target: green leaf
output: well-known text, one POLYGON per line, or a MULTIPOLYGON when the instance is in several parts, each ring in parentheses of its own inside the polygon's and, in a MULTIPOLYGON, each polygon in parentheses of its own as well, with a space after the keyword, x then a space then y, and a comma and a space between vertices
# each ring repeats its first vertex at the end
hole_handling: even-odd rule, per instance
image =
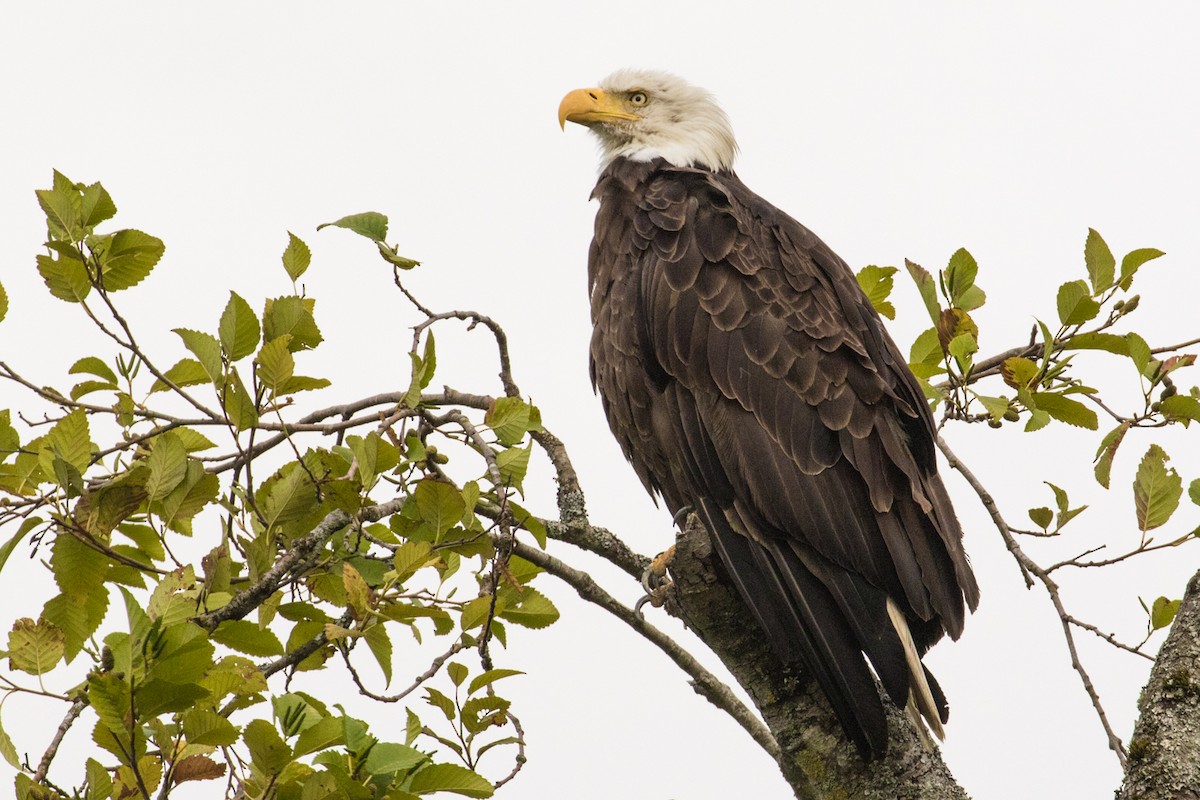
POLYGON ((239 731, 229 720, 213 711, 205 709, 192 709, 182 715, 181 722, 184 735, 188 744, 220 746, 233 745, 239 737, 239 731))
POLYGON ((9 765, 15 769, 20 770, 22 767, 18 753, 11 739, 5 731, 0 721, 0 754, 9 765))
MULTIPOLYGON (((46 436, 42 452, 56 454, 82 474, 87 470, 91 458, 92 446, 86 412, 77 408, 58 421, 46 436)), ((47 463, 43 457, 43 468, 47 463)))
POLYGON ((984 304, 985 298, 984 293, 975 286, 978 267, 974 257, 964 248, 960 248, 950 258, 945 275, 946 288, 953 306, 968 312, 984 304))
POLYGON ((941 311, 937 298, 936 284, 931 274, 921 266, 905 258, 906 267, 918 289, 923 302, 932 321, 936 325, 940 319, 941 311))
POLYGON ((190 535, 191 531, 191 519, 205 507, 216 499, 221 484, 217 475, 206 472, 200 463, 189 459, 187 477, 168 495, 162 501, 158 512, 163 522, 173 530, 190 535))
POLYGON ((112 218, 117 213, 117 209, 111 197, 101 184, 97 182, 83 188, 80 208, 83 225, 90 230, 100 223, 112 218))
POLYGON ((240 432, 258 425, 258 413, 254 401, 247 391, 236 369, 232 369, 230 373, 230 379, 223 388, 223 408, 231 424, 240 432))
POLYGON ((92 287, 87 270, 83 262, 75 255, 70 256, 60 253, 58 258, 40 254, 36 258, 38 271, 53 297, 69 302, 82 302, 88 295, 92 287))
POLYGON ((1169 419, 1182 421, 1186 427, 1193 421, 1200 421, 1200 400, 1192 396, 1176 394, 1163 399, 1158 407, 1169 419))
POLYGON ((1033 395, 1037 409, 1044 411, 1051 417, 1065 423, 1090 430, 1096 430, 1098 426, 1098 417, 1096 412, 1085 406, 1080 402, 1060 394, 1040 392, 1033 395))
POLYGON ((166 432, 154 438, 151 452, 146 461, 149 473, 145 486, 146 492, 151 500, 159 500, 166 496, 183 482, 187 475, 187 455, 182 443, 173 432, 166 432))
POLYGON ((893 276, 898 270, 894 267, 882 267, 871 265, 863 268, 856 274, 856 278, 864 294, 878 313, 890 319, 895 319, 895 307, 887 300, 894 286, 893 276))
POLYGON ((1128 354, 1140 374, 1146 375, 1150 366, 1152 358, 1152 354, 1151 349, 1142 337, 1134 332, 1131 332, 1124 335, 1128 346, 1128 354))
POLYGON ((1126 420, 1105 435, 1095 456, 1096 465, 1094 472, 1097 482, 1105 488, 1109 488, 1112 463, 1116 452, 1132 424, 1126 420))
POLYGON ((461 686, 468 674, 468 668, 457 662, 450 662, 447 666, 447 673, 453 684, 457 687, 461 686))
POLYGON ((243 738, 250 752, 252 763, 268 775, 277 775, 293 758, 292 750, 288 747, 274 727, 265 720, 256 719, 247 724, 243 733, 243 738))
POLYGON ((1058 312, 1061 323, 1065 326, 1072 326, 1084 323, 1096 317, 1100 309, 1100 304, 1091 297, 1090 290, 1086 282, 1080 280, 1064 283, 1059 289, 1057 299, 1058 312))
POLYGON ((288 382, 293 376, 295 365, 294 359, 288 348, 292 338, 290 334, 286 334, 264 344, 255 359, 257 366, 257 374, 261 383, 269 389, 273 395, 279 395, 288 382))
POLYGON ((433 331, 430 331, 427 335, 423 356, 419 356, 414 352, 409 353, 412 364, 412 380, 403 402, 408 408, 416 408, 419 404, 421 393, 430 383, 436 370, 436 355, 433 331))
POLYGON ((469 769, 453 764, 432 764, 420 770, 413 776, 409 785, 409 790, 419 795, 430 794, 441 791, 451 792, 472 798, 487 798, 493 796, 494 788, 488 781, 469 769))
POLYGON ((269 479, 263 486, 259 493, 258 502, 263 513, 268 530, 274 527, 303 518, 316 508, 318 501, 315 488, 305 472, 298 463, 294 462, 281 470, 277 478, 269 479))
POLYGON ((537 408, 518 397, 502 397, 495 399, 485 415, 485 423, 490 426, 502 445, 511 446, 520 443, 529 430, 541 430, 541 416, 537 408))
POLYGON ((428 756, 413 748, 397 743, 379 742, 372 748, 365 761, 365 767, 371 773, 377 775, 408 771, 428 760, 428 756))
POLYGON ((258 345, 260 334, 259 321, 248 303, 234 292, 230 292, 230 298, 220 320, 219 327, 219 336, 222 349, 231 362, 236 361, 254 352, 258 345))
POLYGON ((115 386, 118 381, 117 377, 108 365, 98 357, 92 356, 82 358, 76 361, 69 370, 69 374, 91 374, 115 386))
POLYGON ((1083 349, 1102 350, 1118 355, 1129 356, 1129 347, 1127 338, 1113 334, 1101 332, 1087 332, 1077 334, 1066 339, 1063 343, 1064 349, 1083 349))
POLYGON ((1165 597, 1159 597, 1153 603, 1150 610, 1150 622, 1153 630, 1159 630, 1168 627, 1174 619, 1181 605, 1181 599, 1169 600, 1165 597))
POLYGON ((384 243, 387 233, 388 219, 385 215, 375 212, 365 212, 357 214, 349 215, 336 221, 316 226, 318 230, 331 226, 345 228, 378 243, 384 243))
POLYGON ((88 699, 92 708, 99 716, 101 724, 120 738, 127 740, 132 721, 131 705, 132 693, 129 683, 112 673, 92 674, 88 681, 88 699))
POLYGON ((1136 513, 1139 528, 1143 533, 1160 526, 1168 521, 1178 506, 1182 493, 1182 480, 1176 470, 1167 468, 1166 464, 1169 458, 1163 449, 1155 444, 1151 444, 1138 468, 1133 486, 1136 513))
MULTIPOLYGON (((207 370, 199 361, 189 358, 183 358, 164 373, 167 380, 179 387, 184 387, 201 384, 210 383, 211 378, 207 370)), ((161 379, 156 379, 150 390, 151 394, 158 392, 170 390, 170 386, 161 379)))
POLYGON ((21 618, 14 622, 8 641, 8 655, 11 668, 35 675, 41 675, 53 669, 64 656, 64 634, 59 628, 43 619, 37 621, 27 618, 21 618))
POLYGON ((299 757, 344 743, 344 731, 342 719, 338 717, 324 717, 301 732, 295 743, 294 756, 299 757))
POLYGON ((468 687, 468 695, 473 694, 480 689, 504 678, 519 675, 526 674, 518 670, 501 668, 486 671, 473 678, 468 687))
POLYGON ((991 419, 999 423, 1008 411, 1010 406, 1010 401, 1004 397, 994 397, 976 394, 976 397, 980 402, 988 413, 991 419))
POLYGON ((288 345, 291 352, 316 348, 323 339, 312 313, 314 301, 310 298, 302 298, 293 295, 266 300, 263 318, 263 337, 265 341, 271 341, 289 333, 292 337, 288 345))
POLYGON ((405 541, 397 548, 394 555, 393 564, 398 575, 397 580, 404 581, 420 568, 436 560, 437 556, 431 556, 431 543, 427 541, 405 541))
POLYGON ((43 520, 39 517, 32 517, 25 520, 14 535, 7 540, 3 545, 0 545, 0 570, 1 572, 7 560, 23 538, 33 529, 42 524, 43 520))
POLYGON ((165 245, 160 239, 138 230, 125 229, 103 238, 93 248, 100 266, 102 286, 108 291, 119 291, 132 287, 147 277, 165 252, 165 245))
POLYGON ((523 480, 527 471, 532 450, 532 443, 525 448, 512 447, 496 453, 496 460, 501 476, 502 484, 521 491, 523 480))
MULTIPOLYGON (((1191 481, 1188 488, 1189 497, 1194 504, 1200 505, 1200 478, 1191 481)), ((3 566, 3 558, 0 558, 0 566, 3 566)), ((0 552, 0 556, 2 556, 3 552, 0 552)))
POLYGON ((559 618, 559 612, 552 602, 534 588, 525 586, 519 596, 519 600, 516 604, 497 612, 497 616, 528 628, 537 629, 547 627, 559 618))
POLYGON ((1111 287, 1114 281, 1115 267, 1115 259, 1110 249, 1098 232, 1093 229, 1089 228, 1084 250, 1085 262, 1092 288, 1093 294, 1098 295, 1111 287))
POLYGON ((299 279, 309 267, 311 259, 311 251, 304 241, 288 231, 289 242, 282 256, 282 263, 287 273, 293 282, 299 279))
POLYGON ((436 537, 439 537, 460 521, 465 510, 465 504, 461 490, 451 484, 426 477, 418 483, 413 493, 417 509, 422 519, 432 525, 436 537))
POLYGON ((1032 409, 1030 416, 1024 428, 1024 432, 1033 432, 1041 429, 1048 425, 1051 420, 1049 413, 1041 409, 1032 409))
POLYGON ((276 635, 269 629, 260 628, 257 624, 246 620, 228 620, 220 623, 211 635, 211 639, 234 650, 253 656, 275 656, 283 654, 284 648, 276 635))
POLYGON ((367 628, 364 632, 363 637, 376 660, 385 678, 385 685, 389 685, 392 677, 392 662, 393 646, 385 626, 381 623, 367 628))
POLYGON ((187 349, 194 354, 213 384, 219 388, 223 385, 223 372, 220 342, 210 334, 181 328, 172 329, 181 339, 187 349))
POLYGON ((81 193, 76 189, 74 184, 56 171, 53 189, 34 191, 46 216, 48 231, 52 238, 76 242, 84 237, 81 193))
POLYGON ((0 285, 0 321, 3 321, 7 313, 9 306, 9 301, 7 293, 1 283, 0 285))
POLYGON ((1120 285, 1122 290, 1128 291, 1132 283, 1132 279, 1140 267, 1147 262, 1158 258, 1164 255, 1163 251, 1152 248, 1135 249, 1124 256, 1121 266, 1120 285))

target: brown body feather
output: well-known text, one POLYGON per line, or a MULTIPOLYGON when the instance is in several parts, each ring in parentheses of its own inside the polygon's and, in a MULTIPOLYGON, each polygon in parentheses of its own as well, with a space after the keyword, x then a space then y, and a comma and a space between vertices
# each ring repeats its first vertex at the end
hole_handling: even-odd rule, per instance
MULTIPOLYGON (((889 696, 903 707, 914 684, 901 639, 886 610, 889 597, 906 619, 919 654, 948 632, 954 638, 962 632, 966 605, 974 610, 979 592, 961 544, 962 532, 936 470, 933 421, 920 388, 845 263, 810 231, 750 191, 733 173, 616 158, 604 169, 593 196, 601 201, 589 261, 592 317, 591 372, 612 430, 648 491, 662 496, 672 513, 691 505, 703 517, 730 578, 784 659, 801 659, 813 671, 850 738, 869 756, 885 752, 887 737, 883 707, 864 653, 889 696)), ((940 690, 925 670, 937 715, 944 721, 948 710, 940 690)))

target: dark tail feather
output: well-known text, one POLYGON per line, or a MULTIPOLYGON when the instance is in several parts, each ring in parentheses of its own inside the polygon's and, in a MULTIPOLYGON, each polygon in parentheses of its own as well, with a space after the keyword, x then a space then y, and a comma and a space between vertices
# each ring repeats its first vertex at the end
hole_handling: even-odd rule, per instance
POLYGON ((861 646, 828 589, 791 553, 771 552, 734 531, 723 513, 707 501, 700 507, 721 560, 744 600, 784 661, 800 658, 814 675, 847 735, 867 759, 884 754, 887 748, 887 723, 878 689, 861 651, 861 646))

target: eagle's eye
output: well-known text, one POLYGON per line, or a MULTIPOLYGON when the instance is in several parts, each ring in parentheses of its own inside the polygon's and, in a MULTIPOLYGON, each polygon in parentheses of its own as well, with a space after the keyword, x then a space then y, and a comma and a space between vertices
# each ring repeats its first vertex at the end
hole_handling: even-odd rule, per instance
POLYGON ((629 99, 630 103, 635 106, 643 106, 647 104, 648 98, 645 92, 641 91, 635 91, 630 94, 629 99))

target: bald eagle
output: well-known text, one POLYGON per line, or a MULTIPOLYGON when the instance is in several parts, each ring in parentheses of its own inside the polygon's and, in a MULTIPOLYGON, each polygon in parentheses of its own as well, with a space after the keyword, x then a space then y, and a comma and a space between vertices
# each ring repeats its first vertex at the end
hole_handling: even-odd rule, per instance
POLYGON ((592 322, 590 373, 614 435, 643 484, 675 514, 691 508, 701 516, 728 577, 782 659, 807 665, 848 736, 867 759, 887 752, 887 723, 875 675, 889 698, 940 737, 949 712, 944 693, 919 659, 943 634, 961 635, 966 607, 976 608, 979 590, 962 545, 962 531, 937 471, 934 422, 921 389, 845 262, 811 231, 748 189, 732 169, 737 148, 728 119, 710 94, 668 73, 624 70, 594 88, 571 91, 560 104, 559 119, 586 125, 599 138, 603 166, 592 197, 600 201, 588 263, 592 322))

